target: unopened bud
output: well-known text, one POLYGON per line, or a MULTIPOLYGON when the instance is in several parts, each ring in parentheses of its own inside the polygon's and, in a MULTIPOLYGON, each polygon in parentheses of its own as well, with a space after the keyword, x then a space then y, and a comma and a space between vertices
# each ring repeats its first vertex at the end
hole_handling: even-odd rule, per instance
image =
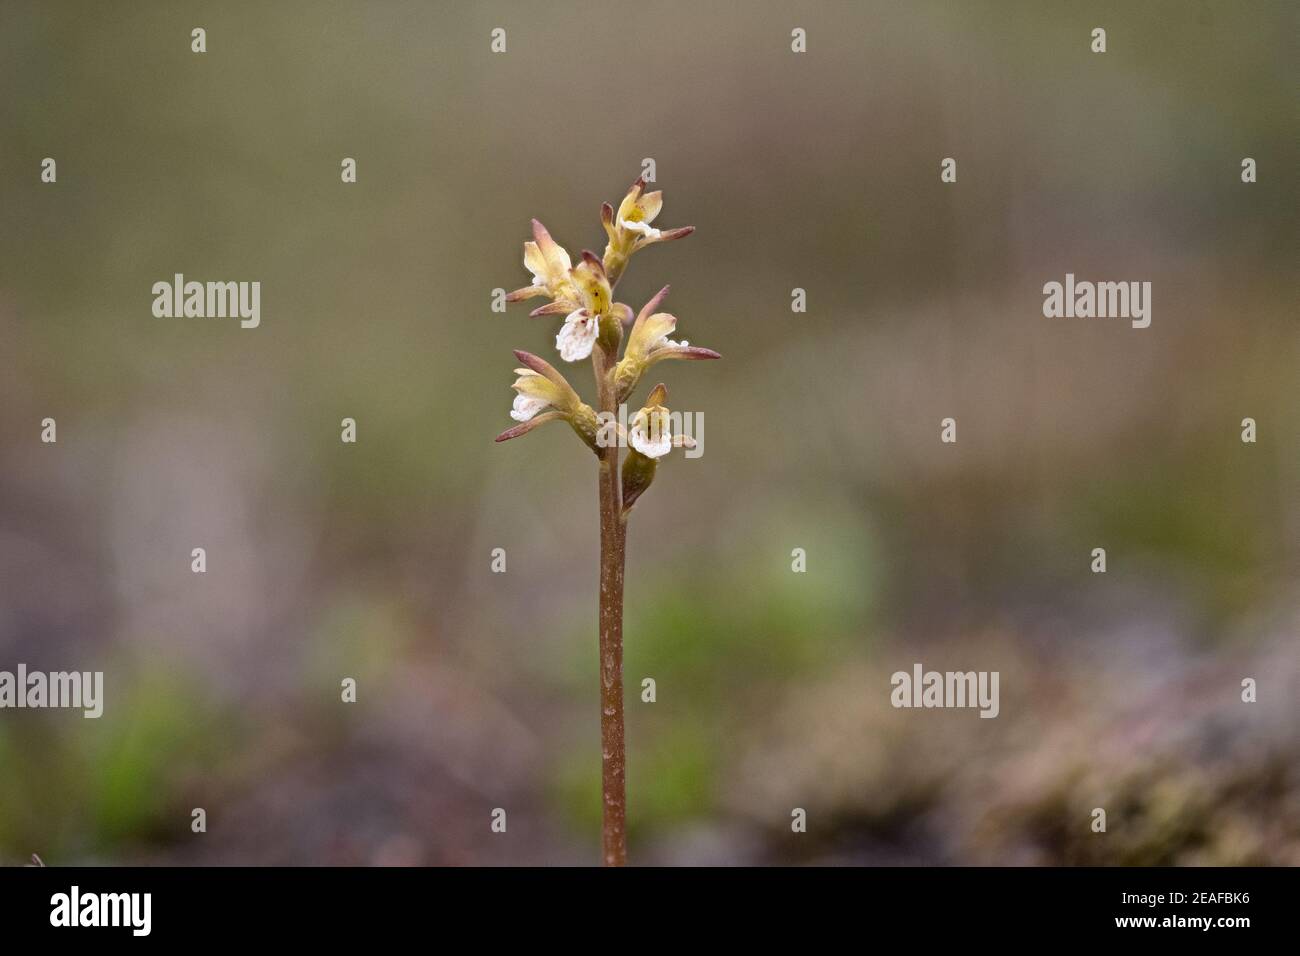
POLYGON ((657 461, 631 448, 622 465, 622 513, 626 515, 638 499, 650 486, 654 479, 657 468, 657 461))

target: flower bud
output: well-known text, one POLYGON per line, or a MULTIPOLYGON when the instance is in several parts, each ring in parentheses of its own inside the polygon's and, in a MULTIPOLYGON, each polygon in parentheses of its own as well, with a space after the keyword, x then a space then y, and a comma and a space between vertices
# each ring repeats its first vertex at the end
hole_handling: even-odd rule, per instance
POLYGON ((648 489, 654 479, 657 468, 657 461, 632 449, 625 458, 622 467, 622 514, 626 516, 640 496, 648 489))
POLYGON ((606 356, 610 357, 617 356, 623 335, 623 326, 626 322, 631 321, 631 308, 623 303, 615 303, 609 313, 600 318, 598 343, 606 356))

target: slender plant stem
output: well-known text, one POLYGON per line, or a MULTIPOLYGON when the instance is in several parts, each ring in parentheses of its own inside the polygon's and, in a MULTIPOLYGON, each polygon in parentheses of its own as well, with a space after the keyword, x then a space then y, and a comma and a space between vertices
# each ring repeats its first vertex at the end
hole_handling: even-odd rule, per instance
MULTIPOLYGON (((625 553, 625 521, 621 509, 618 443, 599 450, 600 559, 599 642, 601 694, 602 790, 602 849, 605 866, 623 866, 626 862, 626 825, 624 702, 622 664, 622 629, 625 553)), ((595 363, 601 411, 615 412, 615 397, 606 358, 598 354, 595 363)))

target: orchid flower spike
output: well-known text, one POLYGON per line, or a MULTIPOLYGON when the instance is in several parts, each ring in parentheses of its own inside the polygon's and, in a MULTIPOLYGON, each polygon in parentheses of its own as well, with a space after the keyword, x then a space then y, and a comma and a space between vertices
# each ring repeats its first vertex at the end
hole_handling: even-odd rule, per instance
POLYGON ((673 434, 674 417, 667 407, 667 388, 657 384, 625 429, 621 423, 625 404, 647 368, 664 359, 718 359, 718 353, 672 339, 678 319, 657 309, 669 290, 666 286, 634 317, 630 306, 613 300, 613 292, 632 253, 646 246, 687 236, 694 227, 661 230, 653 225, 662 205, 661 192, 644 192, 645 182, 638 178, 616 210, 606 202, 600 213, 608 240, 603 259, 584 249, 576 265, 540 222, 533 220, 533 239, 524 244, 524 262, 532 277, 530 284, 507 295, 511 303, 542 296, 549 300, 531 315, 565 316, 555 340, 561 359, 572 363, 591 358, 597 393, 596 409, 584 403, 565 377, 546 361, 524 350, 514 353, 519 362, 510 417, 517 423, 497 436, 498 443, 518 437, 549 421, 565 421, 597 457, 600 541, 599 638, 601 676, 602 802, 602 854, 606 865, 623 865, 627 857, 622 639, 623 587, 628 513, 653 481, 659 464, 673 447, 696 447, 692 437, 673 434))

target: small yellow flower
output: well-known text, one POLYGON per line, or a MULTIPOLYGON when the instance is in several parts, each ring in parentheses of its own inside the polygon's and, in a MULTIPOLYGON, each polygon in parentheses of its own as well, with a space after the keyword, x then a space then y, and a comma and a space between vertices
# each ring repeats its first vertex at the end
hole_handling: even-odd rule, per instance
POLYGON ((629 231, 635 232, 648 239, 656 239, 661 238, 662 232, 650 225, 660 212, 662 205, 662 191, 644 192, 644 181, 639 179, 633 185, 621 203, 615 217, 617 226, 629 231))
POLYGON ((563 402, 563 397, 558 387, 537 373, 527 369, 521 368, 514 371, 520 376, 512 386, 517 392, 510 415, 515 421, 524 422, 529 420, 545 408, 558 407, 556 402, 563 402))
POLYGON ((581 401, 577 393, 554 367, 540 358, 522 350, 516 350, 515 355, 526 367, 514 370, 518 377, 512 386, 517 393, 510 413, 511 417, 521 423, 499 434, 496 441, 505 441, 525 434, 541 424, 557 420, 566 420, 594 451, 595 445, 596 418, 594 410, 581 401))
POLYGON ((636 451, 649 458, 656 459, 662 458, 674 447, 695 448, 694 439, 684 435, 672 435, 671 430, 671 413, 664 403, 667 399, 666 385, 660 383, 650 393, 643 408, 633 417, 628 430, 628 442, 636 451))
POLYGON ((602 204, 602 223, 609 239, 604 256, 605 268, 611 282, 617 282, 632 254, 650 244, 675 240, 690 235, 694 230, 693 225, 663 231, 651 225, 660 212, 662 205, 662 191, 644 192, 645 181, 638 177, 621 202, 617 211, 608 203, 602 204))
POLYGON ((666 387, 661 383, 654 388, 647 398, 646 404, 634 417, 628 430, 627 438, 630 448, 622 470, 622 511, 625 517, 636 501, 651 485, 656 475, 658 463, 673 447, 694 448, 695 440, 686 435, 671 435, 671 413, 664 404, 667 399, 666 387))
POLYGON ((553 301, 534 310, 531 316, 565 315, 566 319, 556 338, 556 346, 565 361, 573 362, 589 357, 598 334, 600 318, 609 313, 612 303, 612 291, 602 263, 592 252, 584 250, 577 266, 572 265, 568 252, 554 240, 542 224, 534 218, 532 222, 534 241, 524 242, 524 264, 533 273, 532 284, 507 294, 507 301, 514 302, 545 295, 553 301))
POLYGON ((532 219, 534 241, 524 242, 524 264, 533 275, 530 285, 509 293, 506 298, 511 303, 543 295, 564 303, 576 303, 578 297, 571 278, 572 265, 568 252, 554 240, 544 226, 538 220, 532 219))
POLYGON ((625 400, 647 369, 659 361, 666 359, 697 360, 716 359, 722 357, 713 350, 690 345, 687 341, 676 342, 668 337, 675 332, 677 320, 671 313, 653 311, 668 293, 670 287, 666 286, 646 304, 633 322, 623 359, 619 362, 615 374, 618 401, 625 400))

